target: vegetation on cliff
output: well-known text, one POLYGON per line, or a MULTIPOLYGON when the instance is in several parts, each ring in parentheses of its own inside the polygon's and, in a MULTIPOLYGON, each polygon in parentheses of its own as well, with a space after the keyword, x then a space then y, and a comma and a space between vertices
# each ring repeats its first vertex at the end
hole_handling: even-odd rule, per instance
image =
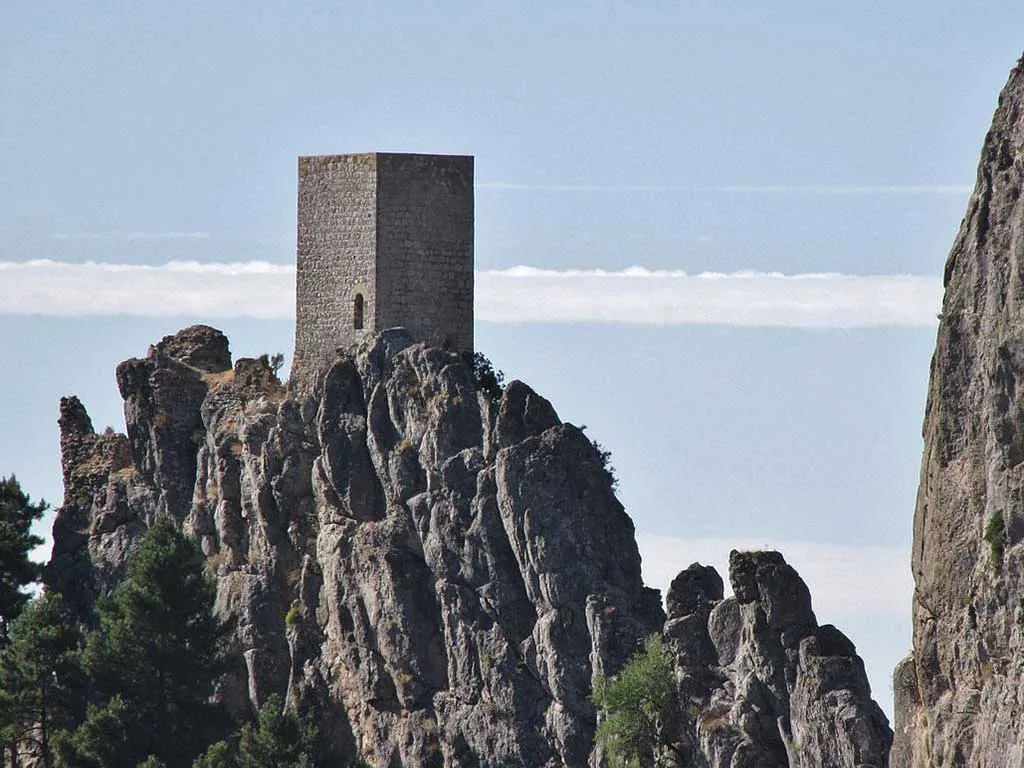
POLYGON ((671 751, 672 745, 666 725, 675 701, 675 689, 671 659, 660 634, 653 634, 645 640, 644 648, 631 659, 615 678, 597 677, 592 698, 603 714, 595 735, 597 743, 604 748, 609 765, 613 768, 635 768, 653 764, 661 751, 671 751))
POLYGON ((60 594, 46 594, 31 602, 12 624, 7 642, 0 651, 0 729, 9 752, 14 752, 7 765, 17 765, 18 745, 27 745, 33 753, 39 756, 44 767, 52 765, 52 743, 54 734, 74 727, 84 714, 86 681, 82 672, 78 655, 82 639, 81 632, 67 612, 60 594))
MULTIPOLYGON (((234 726, 225 708, 213 702, 214 687, 227 667, 226 643, 230 628, 214 616, 214 587, 200 550, 167 519, 161 517, 142 538, 123 579, 110 596, 98 601, 91 629, 84 630, 66 608, 60 593, 45 593, 30 602, 12 622, 0 651, 0 735, 7 746, 5 764, 15 766, 31 761, 48 768, 134 768, 138 766, 186 768, 192 765, 225 768, 277 765, 283 768, 313 768, 315 731, 286 711, 279 697, 271 696, 260 712, 256 725, 244 724, 235 736, 229 736, 234 726)), ((15 495, 23 509, 27 504, 23 495, 15 495)))
POLYGON ((224 644, 228 630, 213 617, 214 588, 205 571, 202 553, 166 519, 161 519, 146 533, 128 567, 126 576, 109 598, 101 599, 97 607, 98 628, 89 635, 81 656, 94 701, 84 722, 62 744, 61 753, 67 765, 134 766, 150 755, 158 756, 169 768, 187 767, 206 746, 228 728, 225 714, 209 702, 215 682, 225 667, 224 644))
POLYGON ((10 624, 18 615, 29 598, 23 589, 37 580, 40 573, 40 566, 30 560, 29 553, 43 541, 31 533, 31 524, 41 517, 47 506, 44 502, 32 503, 30 497, 23 492, 16 477, 0 477, 0 639, 6 639, 10 624))

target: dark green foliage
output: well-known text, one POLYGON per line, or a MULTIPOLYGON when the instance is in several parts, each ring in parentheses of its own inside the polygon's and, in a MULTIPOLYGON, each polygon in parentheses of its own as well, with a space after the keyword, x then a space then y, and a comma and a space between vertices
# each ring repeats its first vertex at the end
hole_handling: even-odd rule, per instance
POLYGON ((227 742, 219 742, 213 745, 193 763, 193 768, 311 768, 315 765, 314 758, 316 731, 314 726, 304 723, 292 713, 285 711, 280 696, 272 695, 260 709, 257 725, 245 725, 239 734, 237 750, 233 750, 227 742))
POLYGON ((1003 512, 998 509, 987 521, 984 534, 984 539, 990 546, 992 560, 994 564, 999 564, 1002 560, 1005 548, 1007 537, 1003 512))
POLYGON ((239 740, 239 768, 308 768, 312 766, 313 745, 315 741, 315 730, 305 727, 294 714, 284 711, 281 698, 273 694, 260 710, 257 727, 247 725, 242 729, 239 740))
POLYGON ((57 730, 73 726, 85 707, 81 695, 84 681, 78 657, 81 635, 66 612, 60 594, 46 594, 28 605, 18 618, 11 624, 8 643, 0 653, 0 728, 4 743, 33 742, 46 768, 52 765, 52 736, 57 730))
POLYGON ((193 762, 193 768, 237 768, 237 758, 233 750, 227 742, 222 741, 212 744, 207 751, 193 762))
MULTIPOLYGON (((125 577, 110 596, 98 600, 94 631, 86 638, 65 609, 61 595, 51 592, 29 603, 9 626, 7 643, 0 647, 0 738, 15 765, 14 744, 32 743, 42 768, 257 768, 311 768, 316 765, 316 727, 285 711, 280 697, 269 698, 256 721, 225 741, 230 725, 223 709, 208 702, 214 684, 225 669, 223 647, 228 629, 213 616, 214 586, 206 577, 204 557, 169 519, 155 523, 128 564, 125 577)), ((46 505, 32 506, 13 481, 2 481, 8 507, 30 523, 46 505)), ((34 547, 25 525, 19 540, 34 547)))
MULTIPOLYGON (((611 462, 612 456, 611 452, 595 439, 591 437, 591 443, 597 454, 599 464, 607 479, 612 490, 617 492, 618 486, 618 478, 614 467, 611 462)), ((582 423, 579 427, 581 432, 586 432, 588 426, 582 423)))
POLYGON ((274 376, 276 377, 284 364, 284 357, 283 353, 275 353, 270 356, 268 364, 274 376))
POLYGON ((661 749, 668 746, 663 733, 664 725, 674 704, 675 691, 672 665, 659 634, 653 634, 647 638, 643 648, 623 668, 617 676, 611 679, 600 677, 595 684, 592 699, 604 715, 595 733, 595 741, 604 748, 609 765, 615 768, 636 768, 653 765, 661 749))
POLYGON ((604 472, 613 491, 618 490, 618 479, 614 467, 611 462, 612 455, 610 451, 604 448, 604 446, 595 439, 592 439, 592 443, 598 454, 599 460, 601 467, 604 472))
POLYGON ((73 732, 62 732, 55 736, 54 743, 59 765, 65 768, 134 768, 139 762, 135 754, 125 749, 132 739, 130 731, 134 724, 130 708, 120 696, 115 696, 102 707, 90 705, 84 722, 73 732))
POLYGON ((171 768, 186 766, 223 731, 225 720, 221 710, 208 703, 214 682, 224 669, 222 649, 226 629, 213 617, 214 587, 206 578, 202 553, 166 519, 157 522, 143 538, 123 580, 110 597, 98 602, 99 630, 90 636, 85 653, 86 666, 96 690, 107 703, 93 711, 71 739, 70 765, 91 765, 92 753, 112 745, 116 750, 116 765, 133 766, 153 754, 171 768))
POLYGON ((6 478, 0 478, 0 640, 7 638, 9 624, 15 619, 29 599, 22 589, 38 580, 40 573, 40 566, 29 559, 29 552, 42 543, 42 539, 30 533, 32 523, 40 518, 47 507, 45 501, 34 505, 28 496, 24 493, 15 477, 6 478))
POLYGON ((499 400, 503 392, 504 374, 501 370, 496 369, 488 358, 481 352, 467 352, 462 353, 463 360, 471 369, 477 390, 485 393, 493 400, 499 400))

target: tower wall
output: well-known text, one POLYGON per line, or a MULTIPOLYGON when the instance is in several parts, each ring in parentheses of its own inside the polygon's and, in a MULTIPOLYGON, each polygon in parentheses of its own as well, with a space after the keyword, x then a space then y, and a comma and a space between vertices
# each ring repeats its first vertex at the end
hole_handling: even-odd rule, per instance
POLYGON ((378 328, 402 326, 408 328, 414 337, 435 345, 459 351, 473 349, 474 228, 473 157, 463 156, 380 154, 378 158, 378 193, 377 286, 376 323, 378 328))
POLYGON ((457 350, 473 349, 473 157, 455 156, 373 153, 298 158, 298 210, 295 349, 291 376, 301 382, 325 368, 335 357, 338 349, 352 347, 366 334, 394 326, 406 327, 416 339, 457 350), (362 329, 354 322, 357 294, 362 296, 362 329))
POLYGON ((372 332, 375 306, 377 227, 377 157, 373 154, 300 157, 298 165, 298 213, 296 281, 296 339, 292 374, 318 371, 334 359, 337 348, 354 345, 362 333, 353 328, 353 310, 356 293, 362 293, 364 300, 364 328, 372 332))

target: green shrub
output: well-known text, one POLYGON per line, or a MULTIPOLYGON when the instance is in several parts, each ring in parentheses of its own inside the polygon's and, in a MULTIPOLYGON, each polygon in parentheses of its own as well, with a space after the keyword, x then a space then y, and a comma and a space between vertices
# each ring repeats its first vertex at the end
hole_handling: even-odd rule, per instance
POLYGON ((310 722, 304 722, 293 713, 285 710, 284 703, 277 694, 272 694, 260 709, 257 724, 244 726, 240 732, 238 751, 238 768, 265 768, 272 766, 279 768, 313 768, 314 744, 317 738, 316 727, 310 722))
POLYGON ((231 745, 224 741, 220 741, 211 745, 206 752, 198 757, 193 763, 192 768, 237 768, 237 759, 232 749, 231 745))
POLYGON ((471 370, 477 390, 485 393, 493 400, 499 400, 503 392, 504 374, 501 370, 495 368, 489 359, 481 352, 467 352, 462 353, 463 360, 471 370))
POLYGON ((991 556, 994 564, 1001 563, 1005 549, 1007 538, 1004 516, 1002 510, 997 510, 988 520, 985 527, 984 538, 986 542, 990 545, 991 556))
POLYGON ((612 454, 600 443, 595 439, 590 440, 598 454, 600 465, 606 476, 613 491, 618 490, 618 478, 614 467, 611 462, 612 454))
POLYGON ((608 763, 613 768, 630 768, 655 764, 656 755, 669 745, 663 729, 675 699, 674 676, 671 661, 659 634, 653 634, 646 639, 644 645, 614 678, 598 677, 591 699, 604 715, 595 734, 595 743, 604 748, 608 763))
POLYGON ((317 732, 315 725, 310 721, 305 721, 286 709, 280 695, 272 694, 260 709, 256 724, 245 724, 237 735, 229 741, 214 743, 192 763, 192 768, 313 768, 317 763, 314 757, 317 732))
POLYGON ((270 356, 268 363, 272 373, 276 377, 283 366, 284 360, 284 354, 279 352, 270 356))

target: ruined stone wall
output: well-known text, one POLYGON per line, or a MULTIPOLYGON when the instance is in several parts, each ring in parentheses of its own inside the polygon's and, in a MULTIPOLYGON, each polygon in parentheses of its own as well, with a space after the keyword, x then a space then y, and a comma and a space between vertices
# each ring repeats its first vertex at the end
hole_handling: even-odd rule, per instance
POLYGON ((473 158, 469 156, 378 154, 377 324, 378 328, 407 327, 414 337, 438 346, 470 351, 473 347, 473 245, 474 225, 473 158))
POLYGON ((300 157, 298 167, 297 291, 295 349, 291 375, 300 379, 323 368, 335 355, 336 348, 354 345, 363 334, 374 331, 377 233, 377 154, 300 157), (356 293, 364 297, 364 332, 353 328, 353 310, 356 293))

